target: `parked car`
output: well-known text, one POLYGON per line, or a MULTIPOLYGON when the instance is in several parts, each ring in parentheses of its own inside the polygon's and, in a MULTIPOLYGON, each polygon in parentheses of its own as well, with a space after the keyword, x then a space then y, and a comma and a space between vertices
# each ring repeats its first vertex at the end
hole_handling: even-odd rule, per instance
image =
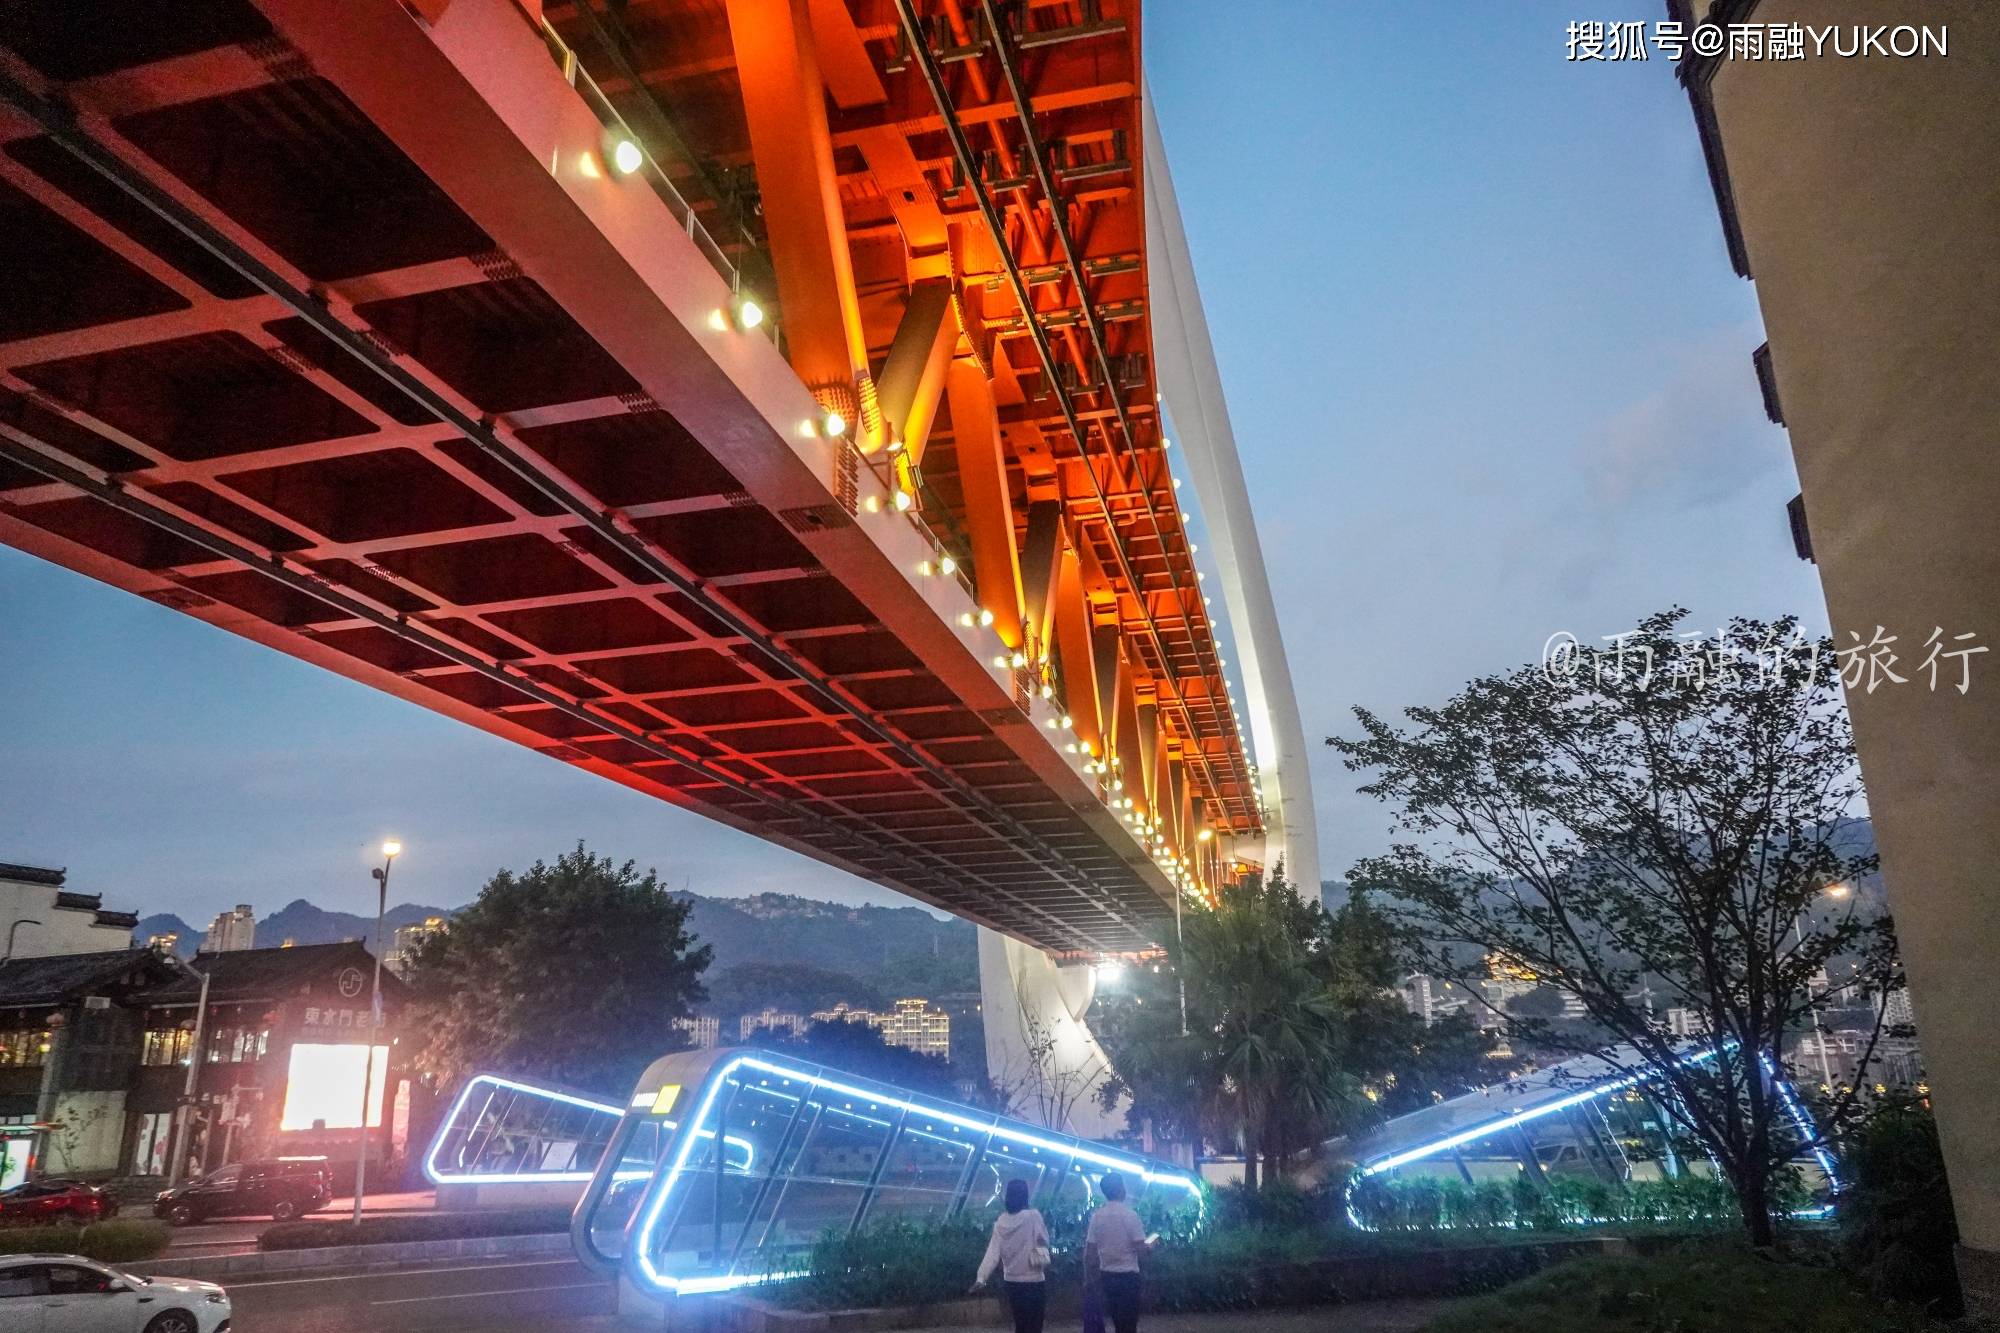
POLYGON ((226 1333, 231 1323, 231 1304, 227 1292, 217 1284, 166 1277, 149 1278, 132 1275, 72 1254, 0 1256, 0 1328, 40 1333, 226 1333))
POLYGON ((324 1158, 284 1158, 229 1164, 192 1183, 157 1194, 153 1213, 178 1226, 218 1217, 265 1215, 282 1222, 320 1208, 333 1196, 331 1172, 324 1158))
POLYGON ((117 1200, 109 1193, 80 1182, 57 1179, 37 1179, 0 1192, 0 1225, 40 1225, 69 1222, 89 1223, 113 1216, 117 1210, 117 1200))

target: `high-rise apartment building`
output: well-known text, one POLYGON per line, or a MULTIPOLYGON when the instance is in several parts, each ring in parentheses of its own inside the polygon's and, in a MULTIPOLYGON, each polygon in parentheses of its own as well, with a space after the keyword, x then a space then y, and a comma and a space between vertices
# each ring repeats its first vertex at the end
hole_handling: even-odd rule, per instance
POLYGON ((2000 1044, 1992 1041, 1988 979, 2000 945, 1991 869, 2000 859, 2000 405, 1995 388, 2000 309, 2000 5, 1939 0, 1672 0, 1678 21, 1807 28, 1801 59, 1754 59, 1730 46, 1680 62, 1733 265, 1755 284, 1768 341, 1754 358, 1768 413, 1788 430, 1801 488, 1791 519, 1800 554, 1817 562, 1837 650, 1859 649, 1865 671, 1848 682, 1848 701, 1886 888, 1923 1033, 1924 1052, 1961 1240, 1960 1275, 1975 1309, 2000 1312, 2000 1044))
POLYGON ((206 953, 229 952, 254 948, 256 926, 253 908, 248 904, 239 904, 231 911, 217 914, 207 931, 202 948, 206 953))
POLYGON ((673 1020, 673 1026, 686 1037, 691 1049, 703 1050, 714 1049, 720 1042, 720 1020, 714 1016, 695 1016, 673 1020))
POLYGON ((446 931, 449 922, 443 917, 433 916, 397 927, 393 930, 391 947, 384 954, 384 963, 398 975, 407 979, 416 951, 429 939, 446 931))

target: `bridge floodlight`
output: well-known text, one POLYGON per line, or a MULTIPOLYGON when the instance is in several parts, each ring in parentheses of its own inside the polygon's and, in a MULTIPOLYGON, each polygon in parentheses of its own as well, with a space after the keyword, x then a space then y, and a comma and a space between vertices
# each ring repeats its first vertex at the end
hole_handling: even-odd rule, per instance
POLYGON ((610 155, 611 164, 621 175, 631 175, 638 171, 644 162, 644 155, 637 142, 628 137, 620 137, 614 142, 610 155))
POLYGON ((955 559, 947 554, 940 557, 938 568, 942 574, 949 575, 955 573, 957 566, 955 559))
POLYGON ((991 626, 994 622, 995 617, 991 610, 982 608, 979 614, 979 623, 983 626, 991 626))
POLYGON ((835 409, 827 409, 822 416, 822 429, 829 438, 838 438, 846 434, 848 425, 845 415, 835 409))
POLYGON ((765 313, 760 303, 750 296, 739 293, 732 298, 732 308, 736 327, 744 332, 758 328, 764 322, 765 313))
POLYGON ((899 488, 894 493, 894 506, 900 512, 906 512, 914 506, 915 500, 909 491, 899 488))

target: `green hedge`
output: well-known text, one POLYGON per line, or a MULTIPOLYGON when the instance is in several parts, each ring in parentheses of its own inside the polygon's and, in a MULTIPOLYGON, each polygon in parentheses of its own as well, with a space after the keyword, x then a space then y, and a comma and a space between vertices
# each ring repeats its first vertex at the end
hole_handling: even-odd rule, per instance
POLYGON ((129 1263, 155 1258, 168 1247, 172 1229, 159 1222, 130 1219, 105 1221, 84 1226, 66 1225, 0 1228, 0 1254, 49 1253, 77 1254, 105 1263, 129 1263))
POLYGON ((361 1222, 305 1220, 276 1224, 265 1229, 258 1238, 258 1248, 265 1251, 557 1233, 568 1231, 570 1212, 559 1207, 500 1211, 364 1216, 361 1222))
POLYGON ((1883 1305, 1858 1292, 1841 1273, 1823 1267, 1779 1261, 1739 1248, 1682 1249, 1645 1258, 1595 1258, 1562 1264, 1508 1288, 1455 1306, 1428 1326, 1431 1333, 1730 1333, 1893 1333, 1929 1327, 1918 1312, 1883 1305))

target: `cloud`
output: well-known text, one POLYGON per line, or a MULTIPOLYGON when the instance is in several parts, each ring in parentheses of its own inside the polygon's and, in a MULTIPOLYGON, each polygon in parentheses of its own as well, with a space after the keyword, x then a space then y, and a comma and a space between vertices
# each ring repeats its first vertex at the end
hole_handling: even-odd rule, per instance
POLYGON ((1666 379, 1614 414, 1580 444, 1580 464, 1594 499, 1607 510, 1634 507, 1688 509, 1725 498, 1748 483, 1786 467, 1785 436, 1765 418, 1750 355, 1760 338, 1754 328, 1737 326, 1714 331, 1682 350, 1666 379))

